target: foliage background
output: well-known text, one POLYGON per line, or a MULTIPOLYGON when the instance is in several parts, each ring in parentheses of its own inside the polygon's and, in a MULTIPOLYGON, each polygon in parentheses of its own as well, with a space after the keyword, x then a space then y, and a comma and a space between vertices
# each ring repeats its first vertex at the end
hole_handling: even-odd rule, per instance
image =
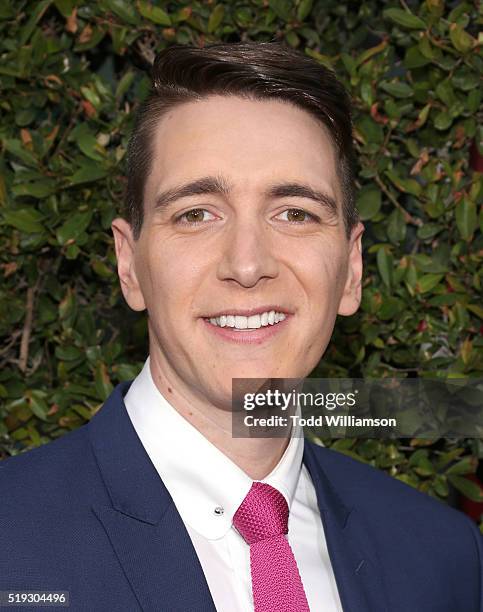
MULTIPOLYGON (((331 345, 316 372, 320 376, 483 376, 483 306, 481 298, 483 240, 482 175, 472 169, 481 159, 481 57, 478 2, 411 1, 265 0, 147 2, 143 0, 3 0, 0 6, 0 281, 0 457, 13 455, 56 438, 88 421, 118 382, 136 377, 147 354, 146 318, 128 310, 118 284, 110 222, 119 212, 124 190, 123 164, 134 108, 146 93, 150 81, 146 73, 157 51, 173 43, 202 45, 212 41, 281 40, 333 68, 352 94, 355 113, 355 140, 359 154, 358 205, 364 222, 365 276, 362 307, 356 315, 338 321, 331 345)), ((482 502, 483 492, 476 475, 483 448, 482 440, 339 440, 331 445, 456 506, 460 495, 482 502)))

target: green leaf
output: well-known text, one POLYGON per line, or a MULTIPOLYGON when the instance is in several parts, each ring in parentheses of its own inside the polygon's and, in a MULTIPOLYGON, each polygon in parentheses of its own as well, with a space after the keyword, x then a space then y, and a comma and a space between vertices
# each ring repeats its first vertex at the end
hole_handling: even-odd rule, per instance
POLYGON ((376 45, 365 50, 357 57, 356 64, 358 66, 362 64, 375 55, 379 54, 385 49, 386 49, 388 45, 387 40, 383 40, 382 42, 376 45))
POLYGON ((433 484, 435 491, 439 496, 444 498, 448 496, 449 492, 448 484, 446 480, 443 475, 438 474, 434 479, 433 484))
POLYGON ((59 359, 66 361, 74 361, 78 359, 83 355, 82 351, 78 347, 74 346, 57 346, 55 350, 55 356, 59 359))
POLYGON ((122 77, 119 82, 116 88, 115 94, 115 98, 118 99, 122 98, 129 89, 132 84, 135 77, 134 71, 128 70, 122 77))
POLYGON ((381 193, 379 189, 369 186, 361 189, 358 195, 357 206, 361 220, 365 221, 371 219, 379 212, 381 205, 381 193))
POLYGON ((427 60, 432 61, 436 59, 440 55, 439 49, 432 44, 430 38, 426 32, 418 41, 418 47, 420 52, 427 60))
POLYGON ((405 179, 399 176, 392 170, 386 170, 385 174, 393 183, 400 191, 409 193, 416 196, 419 196, 422 190, 421 185, 414 179, 405 179))
POLYGON ((431 109, 431 105, 427 103, 421 110, 418 114, 418 117, 415 123, 414 127, 417 129, 421 128, 426 122, 429 115, 431 109))
POLYGON ((470 51, 474 46, 476 42, 474 38, 464 30, 462 26, 453 22, 450 26, 450 38, 453 45, 457 50, 464 54, 470 51))
POLYGON ((113 270, 102 261, 98 259, 93 259, 91 262, 92 267, 96 274, 97 274, 103 278, 113 278, 114 274, 113 270))
POLYGON ((417 280, 416 287, 416 291, 420 293, 425 293, 432 290, 441 280, 445 276, 442 274, 438 274, 430 273, 424 275, 417 280))
POLYGON ((115 14, 119 17, 124 21, 132 25, 138 25, 138 18, 135 10, 131 3, 126 0, 103 0, 103 4, 115 14))
POLYGON ((131 380, 135 378, 139 374, 140 370, 137 366, 133 364, 129 364, 117 363, 113 368, 116 372, 119 380, 123 381, 127 380, 131 380))
POLYGON ((75 185, 83 183, 92 182, 96 181, 107 176, 108 172, 107 170, 103 168, 98 164, 85 164, 75 172, 69 179, 70 185, 75 185))
POLYGON ((16 139, 7 139, 2 142, 6 150, 23 161, 27 165, 33 167, 37 167, 38 161, 34 154, 30 151, 24 147, 21 141, 16 139))
POLYGON ((285 33, 285 39, 286 41, 291 47, 296 48, 299 46, 300 42, 300 38, 294 30, 290 30, 285 33))
POLYGON ((3 20, 7 20, 15 17, 16 13, 14 8, 13 7, 8 5, 7 2, 2 2, 4 3, 0 3, 0 19, 3 20))
POLYGON ((385 10, 384 9, 383 14, 384 18, 388 19, 403 27, 410 29, 426 29, 426 25, 424 21, 409 11, 404 10, 397 8, 389 8, 385 10))
POLYGON ((55 183, 50 180, 44 180, 20 184, 12 186, 12 193, 16 196, 30 196, 39 199, 45 198, 52 194, 55 190, 55 183))
POLYGON ((57 230, 56 234, 57 240, 60 245, 64 245, 69 240, 74 240, 89 226, 92 216, 92 211, 83 212, 79 212, 67 219, 61 227, 57 230))
POLYGON ((428 451, 425 449, 418 449, 411 455, 409 463, 413 468, 416 473, 421 476, 430 476, 435 473, 435 469, 433 465, 428 456, 428 451))
POLYGON ((26 233, 40 233, 44 231, 44 227, 41 222, 44 217, 40 212, 32 208, 27 209, 21 209, 11 210, 7 209, 2 211, 5 222, 10 225, 26 233))
POLYGON ((368 107, 371 107, 374 101, 374 99, 372 87, 372 83, 366 79, 362 79, 360 85, 361 97, 368 107))
POLYGON ((310 48, 306 47, 305 50, 305 54, 311 57, 316 60, 321 64, 325 66, 330 69, 333 69, 333 59, 327 55, 322 54, 310 48))
POLYGON ((304 21, 308 16, 310 13, 312 9, 313 4, 313 0, 301 0, 297 10, 297 20, 300 21, 304 21))
POLYGON ((483 307, 478 305, 479 304, 466 304, 466 308, 475 314, 480 318, 483 319, 483 307))
POLYGON ((65 251, 65 255, 66 259, 70 259, 71 260, 76 259, 80 252, 80 249, 77 244, 72 243, 67 246, 67 247, 65 251))
POLYGON ((65 320, 74 316, 76 311, 76 302, 74 294, 72 288, 68 287, 64 298, 60 301, 59 306, 59 315, 61 320, 65 320))
POLYGON ((453 486, 455 488, 466 497, 471 500, 477 502, 483 502, 483 489, 476 483, 469 479, 464 476, 454 475, 450 474, 452 475, 448 475, 448 480, 453 486))
POLYGON ((446 472, 447 475, 451 474, 466 475, 464 474, 475 473, 477 465, 477 461, 476 457, 471 456, 467 456, 462 459, 447 469, 446 472))
POLYGON ((94 135, 86 128, 79 133, 77 140, 77 144, 79 148, 86 156, 95 161, 102 161, 106 158, 105 150, 98 143, 94 135))
MULTIPOLYGON (((76 43, 74 47, 74 52, 85 51, 91 49, 95 47, 99 44, 106 34, 106 30, 105 26, 99 27, 94 25, 94 26, 90 35, 89 38, 82 43, 76 43)), ((113 27, 112 33, 114 37, 115 29, 113 27)))
POLYGON ((444 229, 445 229, 443 225, 438 224, 434 223, 426 223, 420 226, 417 231, 417 237, 422 240, 426 240, 432 238, 444 229))
POLYGON ((36 3, 31 8, 31 12, 30 17, 26 25, 21 29, 21 33, 19 41, 20 47, 27 43, 36 27, 37 23, 43 15, 47 10, 52 2, 52 0, 43 0, 36 3))
POLYGON ((477 76, 474 71, 470 70, 468 67, 463 64, 462 66, 458 68, 451 79, 454 86, 455 87, 463 91, 468 92, 474 91, 477 86, 477 76))
POLYGON ((393 272, 393 258, 388 249, 383 247, 377 251, 377 264, 380 275, 385 285, 390 288, 392 284, 393 272))
POLYGON ((451 125, 453 118, 448 111, 440 111, 436 116, 434 120, 434 125, 436 129, 441 130, 447 130, 451 125))
POLYGON ((421 52, 418 46, 413 46, 406 50, 405 58, 403 62, 404 67, 409 70, 427 65, 431 60, 425 57, 421 52))
POLYGON ((97 109, 99 109, 101 105, 101 99, 97 90, 93 85, 88 86, 81 86, 80 90, 85 99, 89 101, 97 109))
POLYGON ((140 14, 144 17, 157 24, 165 26, 171 26, 172 22, 168 14, 162 9, 158 7, 153 6, 147 2, 142 0, 138 0, 138 7, 140 14))
POLYGON ((399 298, 390 296, 384 296, 382 303, 380 307, 377 312, 377 315, 380 320, 391 320, 398 314, 405 310, 407 307, 405 302, 399 298))
POLYGON ((292 17, 292 8, 293 6, 291 0, 269 0, 269 6, 278 17, 287 23, 292 17))
POLYGON ((66 18, 71 15, 76 4, 76 0, 54 0, 54 4, 61 14, 66 18))
POLYGON ((474 113, 478 111, 479 107, 480 107, 482 94, 480 89, 474 89, 469 92, 467 100, 467 106, 470 113, 474 113))
POLYGON ((365 143, 382 144, 384 137, 384 132, 382 126, 377 123, 369 116, 364 115, 356 122, 356 126, 363 138, 365 143))
POLYGON ((445 80, 440 82, 436 85, 435 92, 439 98, 443 101, 446 106, 450 107, 455 103, 456 99, 452 85, 450 79, 445 80))
POLYGON ((379 82, 379 87, 388 93, 395 97, 400 98, 404 98, 412 96, 414 92, 412 88, 406 83, 397 81, 392 82, 384 81, 379 82))
POLYGON ((46 394, 42 391, 38 390, 31 391, 27 391, 27 397, 30 409, 31 409, 33 414, 39 418, 44 421, 48 418, 47 414, 49 410, 49 408, 44 398, 46 394))
POLYGON ((477 218, 476 203, 467 197, 463 197, 456 205, 455 216, 457 227, 462 238, 467 241, 471 240, 473 234, 477 227, 477 218))
POLYGON ((224 14, 224 4, 217 4, 211 13, 208 23, 207 29, 209 33, 214 33, 223 20, 224 14))
MULTIPOLYGON (((347 53, 343 52, 342 52, 340 56, 340 58, 347 72, 352 76, 354 76, 356 72, 357 68, 357 63, 353 57, 347 53)), ((309 51, 311 50, 306 50, 306 54, 309 51)))
POLYGON ((95 388, 99 397, 100 397, 104 402, 113 390, 113 386, 110 380, 106 365, 100 361, 95 368, 95 388))
POLYGON ((405 219, 403 214, 397 207, 389 216, 387 227, 387 234, 389 239, 393 244, 397 244, 404 240, 406 235, 407 227, 405 219))

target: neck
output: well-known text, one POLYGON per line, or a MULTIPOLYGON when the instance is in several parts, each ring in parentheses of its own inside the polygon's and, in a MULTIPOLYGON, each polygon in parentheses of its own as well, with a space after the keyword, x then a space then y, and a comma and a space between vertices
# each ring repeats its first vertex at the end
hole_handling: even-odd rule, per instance
POLYGON ((151 375, 156 386, 162 395, 167 398, 173 407, 210 442, 250 477, 254 480, 261 480, 269 474, 279 462, 289 442, 289 437, 259 438, 233 437, 232 424, 232 411, 218 408, 187 394, 180 393, 175 384, 170 382, 155 362, 151 358, 150 363, 151 375))

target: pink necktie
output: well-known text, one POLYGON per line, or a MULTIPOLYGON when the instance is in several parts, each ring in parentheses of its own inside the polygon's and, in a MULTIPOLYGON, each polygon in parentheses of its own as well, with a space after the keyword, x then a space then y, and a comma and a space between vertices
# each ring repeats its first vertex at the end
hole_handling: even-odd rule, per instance
POLYGON ((288 505, 283 495, 275 488, 265 483, 253 482, 251 489, 234 515, 233 524, 245 540, 250 546, 250 554, 252 585, 255 612, 310 612, 304 589, 293 552, 284 534, 288 534, 288 505))

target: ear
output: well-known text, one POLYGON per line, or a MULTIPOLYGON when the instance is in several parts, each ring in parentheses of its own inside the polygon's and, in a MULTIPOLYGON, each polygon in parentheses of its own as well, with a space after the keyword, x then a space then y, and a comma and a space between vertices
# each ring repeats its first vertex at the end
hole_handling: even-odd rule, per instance
POLYGON ((349 316, 355 313, 359 307, 361 300, 361 292, 363 265, 362 260, 362 235, 365 228, 360 221, 353 229, 349 241, 349 254, 347 270, 347 276, 338 311, 338 315, 349 316))
POLYGON ((126 301, 131 308, 136 311, 143 311, 146 307, 144 299, 135 270, 134 259, 136 244, 133 238, 131 226, 127 221, 121 218, 117 218, 112 221, 111 227, 114 237, 117 262, 118 275, 120 280, 122 292, 126 301))

